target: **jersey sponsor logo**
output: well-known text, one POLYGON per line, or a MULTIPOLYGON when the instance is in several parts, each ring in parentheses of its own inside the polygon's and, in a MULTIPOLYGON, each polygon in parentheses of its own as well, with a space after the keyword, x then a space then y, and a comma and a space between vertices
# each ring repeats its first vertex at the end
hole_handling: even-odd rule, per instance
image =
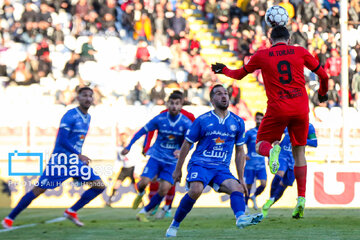
POLYGON ((204 150, 203 152, 203 156, 211 158, 215 158, 222 159, 224 161, 225 161, 227 156, 227 152, 216 150, 215 151, 216 146, 215 145, 214 150, 210 151, 204 150))
POLYGON ((212 140, 214 140, 216 145, 221 145, 225 143, 225 140, 224 140, 219 137, 215 139, 212 140))
POLYGON ((205 136, 216 135, 218 135, 224 137, 235 137, 235 134, 223 132, 214 130, 215 131, 207 132, 206 132, 205 136))
POLYGON ((178 132, 169 130, 161 129, 163 130, 159 130, 162 134, 177 135, 184 135, 180 132, 178 132))
POLYGON ((302 96, 303 94, 300 88, 295 88, 297 89, 289 90, 282 90, 278 91, 278 95, 280 99, 291 99, 302 96))
POLYGON ((175 140, 175 136, 173 135, 169 135, 167 136, 170 141, 171 141, 175 140))
POLYGON ((169 149, 178 149, 180 148, 179 144, 174 143, 170 143, 169 142, 165 143, 161 143, 160 145, 162 148, 169 149))

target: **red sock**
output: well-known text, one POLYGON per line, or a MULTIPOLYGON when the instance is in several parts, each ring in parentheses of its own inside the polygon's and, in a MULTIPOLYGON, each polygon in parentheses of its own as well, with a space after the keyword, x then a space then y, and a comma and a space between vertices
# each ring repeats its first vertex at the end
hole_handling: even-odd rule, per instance
POLYGON ((165 205, 171 206, 169 205, 171 205, 174 198, 175 192, 175 185, 173 185, 170 189, 165 197, 165 205))
POLYGON ((307 169, 307 165, 303 166, 299 166, 301 167, 295 166, 294 168, 295 180, 296 178, 298 192, 298 196, 305 197, 306 189, 306 185, 307 169))
POLYGON ((260 143, 259 150, 260 155, 264 156, 269 157, 269 153, 272 148, 272 147, 271 143, 270 143, 266 141, 263 141, 260 143))
POLYGON ((153 182, 150 182, 149 190, 150 190, 149 195, 149 199, 150 201, 152 197, 157 193, 159 186, 159 182, 157 181, 153 182))

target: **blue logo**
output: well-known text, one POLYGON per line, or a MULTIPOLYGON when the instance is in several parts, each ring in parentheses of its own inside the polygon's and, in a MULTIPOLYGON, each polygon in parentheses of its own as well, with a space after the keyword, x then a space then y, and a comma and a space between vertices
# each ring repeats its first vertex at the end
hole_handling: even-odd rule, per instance
POLYGON ((19 152, 16 150, 15 149, 14 153, 9 153, 8 156, 8 175, 11 176, 39 176, 42 174, 43 166, 43 153, 25 153, 19 152), (13 163, 14 163, 13 159, 17 157, 25 157, 38 158, 39 162, 39 171, 37 172, 27 172, 15 171, 18 169, 14 169, 13 163))

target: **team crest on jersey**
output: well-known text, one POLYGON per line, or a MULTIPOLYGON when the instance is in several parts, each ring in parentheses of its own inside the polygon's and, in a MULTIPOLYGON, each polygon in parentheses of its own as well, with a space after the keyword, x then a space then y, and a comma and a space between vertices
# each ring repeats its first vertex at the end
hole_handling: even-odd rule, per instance
POLYGON ((221 145, 225 143, 225 140, 224 140, 219 137, 215 139, 212 140, 214 140, 216 145, 221 145))
POLYGON ((232 124, 231 126, 230 124, 230 130, 234 131, 238 130, 237 129, 236 125, 232 124))
POLYGON ((83 135, 80 135, 80 140, 84 140, 85 139, 85 135, 81 134, 83 135))
POLYGON ((183 131, 183 127, 181 125, 179 128, 179 131, 183 131))

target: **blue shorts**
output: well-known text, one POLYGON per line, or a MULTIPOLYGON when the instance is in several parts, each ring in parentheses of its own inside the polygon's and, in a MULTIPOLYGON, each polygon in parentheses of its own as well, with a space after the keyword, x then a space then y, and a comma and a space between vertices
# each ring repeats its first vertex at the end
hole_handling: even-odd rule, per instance
POLYGON ((53 164, 49 162, 46 167, 43 173, 38 181, 37 186, 44 189, 53 189, 60 186, 67 179, 72 177, 78 184, 82 184, 88 182, 98 180, 102 180, 94 171, 91 167, 87 165, 80 161, 75 164, 53 164))
POLYGON ((267 177, 266 168, 256 169, 247 169, 245 166, 244 175, 245 181, 247 185, 250 185, 254 183, 256 176, 256 179, 261 180, 267 180, 267 177))
POLYGON ((283 184, 287 186, 292 186, 295 179, 294 170, 289 168, 288 163, 285 159, 279 158, 279 162, 280 166, 278 171, 283 171, 285 172, 284 176, 282 180, 283 184))
POLYGON ((229 169, 224 167, 224 168, 220 167, 216 168, 209 168, 193 164, 190 166, 188 166, 188 174, 186 179, 187 183, 187 187, 189 187, 189 184, 192 182, 198 181, 203 183, 204 187, 204 188, 208 185, 212 187, 215 191, 219 191, 220 187, 220 186, 225 180, 230 179, 234 179, 238 181, 232 174, 229 169))
POLYGON ((175 169, 176 165, 174 164, 165 163, 157 160, 156 159, 151 157, 148 161, 145 167, 141 176, 143 177, 147 177, 151 179, 152 179, 157 175, 158 178, 166 181, 172 184, 174 184, 174 182, 172 176, 173 172, 175 169))

